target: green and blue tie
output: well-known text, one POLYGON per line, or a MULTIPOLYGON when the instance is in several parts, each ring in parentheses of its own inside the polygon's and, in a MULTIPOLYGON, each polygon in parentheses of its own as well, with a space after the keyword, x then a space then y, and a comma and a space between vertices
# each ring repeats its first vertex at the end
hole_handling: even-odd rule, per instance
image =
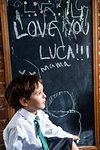
POLYGON ((42 133, 39 122, 37 116, 36 116, 34 120, 34 121, 36 128, 37 133, 40 139, 44 150, 49 150, 46 140, 42 133))

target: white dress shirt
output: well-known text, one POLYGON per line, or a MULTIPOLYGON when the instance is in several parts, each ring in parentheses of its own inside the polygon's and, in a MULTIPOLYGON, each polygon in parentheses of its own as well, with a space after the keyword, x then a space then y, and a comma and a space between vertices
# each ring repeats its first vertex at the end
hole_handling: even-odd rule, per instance
MULTIPOLYGON (((34 120, 36 116, 26 110, 22 108, 21 109, 17 111, 4 130, 3 135, 4 141, 6 148, 6 150, 43 150, 41 142, 38 136, 37 136, 35 127, 34 120)), ((37 117, 38 117, 41 129, 42 132, 44 136, 49 138, 50 137, 57 137, 62 138, 66 137, 70 138, 74 138, 73 135, 66 132, 62 130, 62 128, 53 124, 49 119, 48 115, 43 111, 42 110, 38 110, 37 113, 37 117)))

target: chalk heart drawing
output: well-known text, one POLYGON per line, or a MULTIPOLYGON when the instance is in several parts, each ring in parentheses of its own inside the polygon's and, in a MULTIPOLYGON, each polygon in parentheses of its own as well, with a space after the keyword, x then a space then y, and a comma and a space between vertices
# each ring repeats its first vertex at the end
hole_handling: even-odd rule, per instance
POLYGON ((75 114, 78 116, 79 120, 78 119, 79 128, 78 135, 80 136, 82 129, 81 119, 81 115, 76 109, 77 105, 76 107, 76 103, 71 94, 67 91, 59 91, 59 92, 52 95, 48 98, 47 97, 46 106, 45 112, 46 112, 51 116, 55 118, 59 118, 68 117, 68 115, 73 115, 73 118, 75 114))

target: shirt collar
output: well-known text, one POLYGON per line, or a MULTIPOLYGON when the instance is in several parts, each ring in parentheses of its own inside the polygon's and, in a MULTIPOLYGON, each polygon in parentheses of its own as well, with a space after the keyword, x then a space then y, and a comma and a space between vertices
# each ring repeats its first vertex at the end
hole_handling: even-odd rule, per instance
POLYGON ((37 115, 35 115, 23 108, 22 108, 17 112, 20 113, 27 121, 28 119, 28 123, 29 121, 32 125, 34 122, 34 120, 36 116, 37 116, 40 121, 39 115, 39 111, 37 111, 37 115))

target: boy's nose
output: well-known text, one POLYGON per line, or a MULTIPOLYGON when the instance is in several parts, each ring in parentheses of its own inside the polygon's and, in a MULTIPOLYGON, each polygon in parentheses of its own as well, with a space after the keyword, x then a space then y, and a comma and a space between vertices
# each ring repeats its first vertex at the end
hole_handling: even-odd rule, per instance
POLYGON ((46 98, 46 94, 44 92, 43 94, 43 98, 46 98))

